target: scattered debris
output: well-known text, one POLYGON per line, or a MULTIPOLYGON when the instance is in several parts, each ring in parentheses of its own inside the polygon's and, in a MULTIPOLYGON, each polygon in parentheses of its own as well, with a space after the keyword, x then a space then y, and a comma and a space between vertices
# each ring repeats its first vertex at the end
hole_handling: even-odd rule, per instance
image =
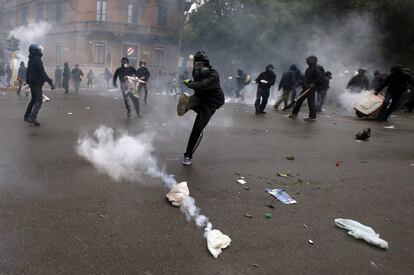
POLYGON ((289 172, 289 171, 285 172, 279 172, 276 174, 280 177, 289 178, 287 177, 291 176, 289 172))
POLYGON ((239 172, 235 172, 235 175, 240 176, 241 174, 239 172))
POLYGON ((92 108, 88 107, 85 107, 86 110, 90 110, 92 108))
POLYGON ((105 218, 105 215, 101 214, 100 216, 101 218, 105 218))
POLYGON ((170 203, 174 206, 180 206, 182 203, 184 198, 190 194, 187 184, 188 183, 184 181, 184 182, 179 183, 172 187, 170 191, 166 196, 166 197, 170 203))
POLYGON ((337 167, 339 167, 341 163, 341 161, 337 161, 336 164, 337 167))
POLYGON ((289 156, 285 158, 288 160, 295 160, 295 157, 293 156, 289 156))
POLYGON ((362 131, 363 132, 358 132, 355 137, 356 139, 361 141, 365 141, 369 139, 371 135, 371 129, 369 128, 367 128, 362 131))
POLYGON ((247 183, 245 180, 241 179, 237 180, 237 184, 238 183, 243 185, 247 183))
POLYGON ((250 218, 254 217, 250 214, 248 213, 247 213, 246 212, 245 217, 250 218))
POLYGON ((304 224, 303 223, 303 227, 308 228, 308 225, 304 224))
POLYGON ((265 218, 267 219, 271 219, 272 218, 272 214, 270 213, 265 213, 265 218))
POLYGON ((339 218, 334 220, 336 225, 341 228, 348 230, 348 234, 352 236, 357 239, 362 239, 371 244, 384 249, 388 249, 388 243, 384 240, 379 238, 379 234, 378 234, 370 227, 364 225, 356 221, 349 219, 341 219, 339 218))
POLYGON ((222 253, 222 249, 223 249, 227 248, 230 244, 231 242, 231 238, 230 240, 229 236, 225 235, 220 231, 216 229, 212 230, 210 229, 206 229, 205 236, 207 240, 207 245, 208 249, 213 256, 215 258, 216 258, 222 253))
POLYGON ((249 190, 249 187, 247 186, 243 186, 244 191, 245 190, 249 190))
POLYGON ((73 113, 72 112, 68 112, 67 115, 73 115, 73 113))
POLYGON ((378 267, 375 262, 371 261, 370 262, 371 266, 375 267, 373 268, 378 268, 378 267))
POLYGON ((253 267, 258 268, 260 266, 257 264, 252 264, 253 267))
POLYGON ((384 126, 385 129, 395 129, 395 126, 391 125, 387 126, 384 126))
POLYGON ((273 209, 276 207, 274 205, 269 203, 270 204, 265 205, 269 208, 273 209))
POLYGON ((412 167, 414 167, 414 163, 413 163, 409 165, 412 167))
POLYGON ((309 244, 313 245, 314 243, 314 241, 310 239, 308 242, 309 242, 309 244))
POLYGON ((246 178, 243 176, 239 177, 244 180, 246 178))
POLYGON ((291 197, 282 189, 265 189, 265 191, 280 201, 285 204, 295 204, 298 202, 295 200, 291 197))

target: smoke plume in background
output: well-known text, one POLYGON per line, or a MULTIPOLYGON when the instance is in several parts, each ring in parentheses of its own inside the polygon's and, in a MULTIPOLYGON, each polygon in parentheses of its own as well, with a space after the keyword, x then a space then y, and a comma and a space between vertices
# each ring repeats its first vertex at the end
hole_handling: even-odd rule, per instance
POLYGON ((31 43, 37 43, 42 44, 47 35, 51 31, 52 25, 44 21, 40 22, 32 22, 27 25, 21 26, 14 29, 9 32, 9 36, 13 36, 20 40, 20 50, 15 60, 15 68, 18 68, 20 61, 24 61, 27 67, 28 57, 29 53, 28 49, 31 43))
MULTIPOLYGON (((148 176, 160 179, 169 190, 178 183, 173 176, 167 173, 164 168, 160 168, 156 159, 153 154, 154 150, 152 145, 155 134, 144 133, 136 136, 132 136, 125 132, 115 133, 113 129, 101 125, 97 130, 95 130, 92 136, 88 135, 79 138, 76 150, 78 154, 93 164, 98 171, 106 174, 116 181, 126 180, 136 182, 142 182, 144 176, 148 176)), ((184 200, 180 208, 185 215, 188 221, 194 221, 197 226, 207 231, 212 229, 212 225, 208 220, 208 218, 200 213, 200 209, 196 206, 194 198, 187 196, 184 200)))
MULTIPOLYGON (((367 76, 371 78, 374 70, 386 71, 391 64, 384 62, 381 47, 384 38, 372 14, 368 12, 350 12, 345 10, 335 15, 328 13, 329 6, 322 10, 312 11, 312 3, 301 3, 297 5, 292 1, 263 2, 257 1, 258 4, 235 0, 224 4, 208 2, 202 3, 189 15, 185 30, 187 54, 193 53, 194 49, 205 49, 209 55, 213 66, 219 70, 223 87, 226 93, 227 102, 241 102, 233 99, 233 91, 236 85, 235 76, 237 69, 241 69, 252 76, 252 81, 264 70, 267 64, 272 63, 276 66, 277 81, 270 102, 278 98, 282 92, 277 92, 277 87, 283 73, 288 70, 291 64, 296 64, 303 74, 307 66, 305 62, 306 57, 312 54, 318 56, 319 64, 332 73, 331 88, 328 93, 326 102, 330 103, 349 106, 349 101, 353 98, 346 99, 345 87, 348 81, 361 66, 367 68, 367 76), (206 32, 207 28, 214 31, 206 32)), ((245 99, 243 103, 254 103, 256 87, 249 85, 244 88, 245 99)))

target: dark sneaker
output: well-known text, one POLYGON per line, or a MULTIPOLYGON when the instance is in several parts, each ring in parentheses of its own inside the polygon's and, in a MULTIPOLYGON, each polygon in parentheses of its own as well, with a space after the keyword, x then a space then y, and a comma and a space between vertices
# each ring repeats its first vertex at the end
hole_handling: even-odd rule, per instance
POLYGON ((291 114, 287 117, 293 119, 297 119, 297 115, 293 114, 291 114))
POLYGON ((311 122, 315 122, 316 120, 316 118, 312 118, 308 117, 303 119, 305 120, 303 121, 311 122))
POLYGON ((192 159, 188 157, 184 157, 183 162, 182 160, 182 165, 185 166, 190 166, 192 163, 192 159))
POLYGON ((279 111, 279 110, 278 106, 274 105, 273 108, 274 111, 279 111))
POLYGON ((183 116, 185 114, 187 107, 189 96, 184 93, 180 95, 178 102, 177 108, 177 112, 178 116, 183 116))

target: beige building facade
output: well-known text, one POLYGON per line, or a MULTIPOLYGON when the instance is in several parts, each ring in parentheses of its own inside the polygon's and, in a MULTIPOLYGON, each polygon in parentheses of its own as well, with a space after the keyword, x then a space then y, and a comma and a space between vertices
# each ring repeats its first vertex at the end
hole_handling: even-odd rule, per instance
POLYGON ((101 73, 106 67, 112 70, 119 66, 121 57, 126 56, 130 59, 132 65, 136 65, 141 60, 145 60, 149 68, 155 71, 168 71, 175 70, 178 64, 179 50, 185 6, 185 0, 12 0, 8 1, 0 0, 0 22, 1 46, 0 58, 6 61, 8 53, 4 46, 4 41, 8 36, 8 32, 16 27, 43 22, 48 22, 50 30, 41 42, 45 49, 44 62, 49 71, 56 66, 68 62, 72 68, 74 64, 79 64, 83 70, 93 69, 97 73, 101 73))

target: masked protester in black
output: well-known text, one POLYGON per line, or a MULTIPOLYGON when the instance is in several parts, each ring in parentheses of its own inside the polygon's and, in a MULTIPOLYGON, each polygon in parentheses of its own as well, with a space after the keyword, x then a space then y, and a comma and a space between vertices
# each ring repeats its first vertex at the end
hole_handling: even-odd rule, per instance
POLYGON ((402 95, 408 88, 408 83, 414 86, 414 80, 408 73, 404 72, 402 65, 396 65, 391 68, 391 74, 389 75, 375 92, 375 94, 379 94, 385 87, 388 87, 385 96, 384 102, 382 107, 378 116, 378 120, 383 121, 387 121, 388 118, 397 107, 402 95))
POLYGON ((31 94, 31 100, 24 115, 24 120, 35 125, 36 126, 40 126, 40 124, 37 120, 37 116, 42 104, 43 100, 42 86, 46 82, 48 82, 52 90, 54 89, 53 83, 46 73, 41 59, 42 55, 41 48, 38 44, 32 44, 29 48, 29 59, 27 71, 26 76, 26 83, 30 86, 31 94))
POLYGON ((67 62, 65 62, 64 65, 63 75, 62 86, 64 88, 65 94, 68 94, 69 90, 69 82, 71 74, 70 68, 67 62))
POLYGON ((242 71, 244 70, 238 69, 236 73, 237 73, 236 78, 236 87, 234 91, 235 97, 238 98, 243 98, 241 92, 246 85, 247 77, 247 75, 242 71))
POLYGON ((303 85, 303 89, 301 93, 302 96, 298 99, 289 118, 296 119, 299 112, 302 104, 305 99, 307 99, 308 106, 309 110, 309 116, 303 120, 311 122, 316 120, 316 116, 315 95, 316 91, 318 91, 325 78, 325 73, 323 67, 317 64, 318 58, 312 55, 307 58, 306 61, 308 67, 305 72, 303 85))
POLYGON ((131 117, 131 111, 128 99, 129 98, 132 100, 137 116, 140 117, 140 113, 139 102, 138 98, 128 91, 128 88, 126 76, 135 76, 136 72, 135 68, 129 65, 129 61, 128 58, 124 57, 121 60, 121 67, 117 68, 114 74, 113 79, 113 86, 117 88, 117 78, 119 78, 121 91, 127 111, 127 117, 131 117))
POLYGON ((139 83, 138 88, 139 95, 142 96, 142 90, 144 90, 144 104, 147 104, 148 88, 148 82, 150 75, 150 73, 146 65, 145 61, 140 61, 139 63, 139 67, 136 72, 136 76, 141 80, 147 82, 145 83, 139 83))
POLYGON ((361 67, 358 71, 358 74, 351 78, 347 85, 346 89, 351 89, 352 92, 359 93, 363 90, 368 90, 369 88, 369 80, 367 76, 365 75, 366 69, 362 68, 361 67))
POLYGON ((177 108, 177 114, 181 116, 191 109, 197 113, 193 128, 189 140, 182 164, 186 166, 191 165, 193 154, 201 140, 203 131, 216 110, 220 108, 224 103, 224 95, 220 85, 219 75, 217 71, 213 69, 210 65, 209 59, 205 52, 201 51, 196 53, 194 56, 193 73, 193 81, 189 80, 184 80, 184 84, 189 88, 194 90, 194 95, 189 96, 184 93, 180 96, 177 108))
POLYGON ((256 82, 258 86, 257 91, 257 95, 255 103, 256 115, 263 114, 265 114, 264 110, 267 104, 269 96, 270 96, 270 88, 275 84, 276 80, 276 75, 274 72, 275 67, 271 64, 270 64, 266 66, 266 70, 259 75, 255 81, 256 82))

